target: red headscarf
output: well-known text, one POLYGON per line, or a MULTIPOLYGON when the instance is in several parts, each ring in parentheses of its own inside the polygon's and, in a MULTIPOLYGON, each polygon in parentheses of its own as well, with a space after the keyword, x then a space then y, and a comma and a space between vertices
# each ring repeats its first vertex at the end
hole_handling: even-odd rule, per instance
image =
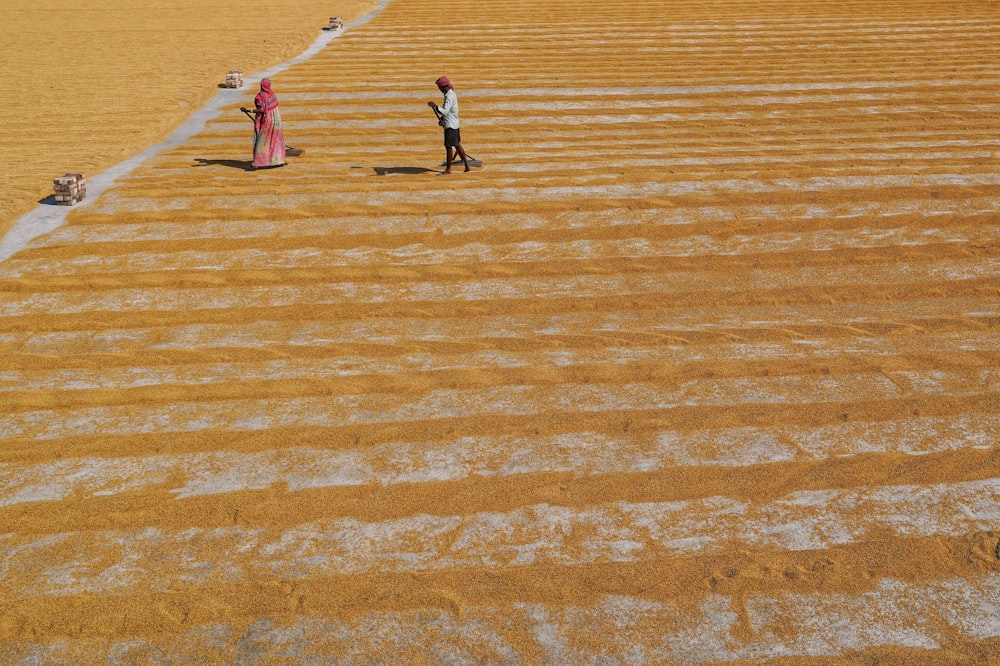
POLYGON ((434 82, 440 87, 444 86, 450 89, 454 89, 447 76, 441 76, 434 82))
POLYGON ((279 105, 278 100, 272 91, 270 79, 266 78, 260 82, 261 91, 255 96, 255 103, 258 110, 265 112, 272 110, 279 105))

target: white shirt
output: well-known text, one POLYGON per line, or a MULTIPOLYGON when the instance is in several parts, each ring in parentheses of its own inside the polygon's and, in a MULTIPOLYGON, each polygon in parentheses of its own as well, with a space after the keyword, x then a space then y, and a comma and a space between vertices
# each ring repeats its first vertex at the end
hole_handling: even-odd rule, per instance
POLYGON ((457 96, 453 89, 449 89, 444 95, 444 100, 443 104, 439 109, 442 115, 443 126, 446 128, 459 129, 458 107, 457 96))

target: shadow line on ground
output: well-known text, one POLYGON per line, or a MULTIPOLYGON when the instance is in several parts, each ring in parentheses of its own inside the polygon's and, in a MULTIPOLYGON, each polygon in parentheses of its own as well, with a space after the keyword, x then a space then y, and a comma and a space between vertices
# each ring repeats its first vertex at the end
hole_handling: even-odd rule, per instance
POLYGON ((422 167, 412 167, 408 166, 394 167, 381 167, 377 166, 372 168, 374 171, 376 176, 397 175, 415 175, 425 173, 435 172, 435 170, 422 167))
POLYGON ((252 165, 252 160, 246 160, 220 159, 195 158, 195 167, 218 166, 222 166, 244 170, 249 170, 252 165))

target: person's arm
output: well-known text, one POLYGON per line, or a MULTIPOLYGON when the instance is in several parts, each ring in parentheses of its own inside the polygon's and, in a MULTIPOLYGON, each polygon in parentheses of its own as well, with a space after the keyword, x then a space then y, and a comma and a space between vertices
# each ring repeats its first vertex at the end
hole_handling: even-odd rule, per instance
POLYGON ((440 112, 445 115, 457 113, 457 95, 452 91, 450 89, 444 98, 444 105, 440 108, 440 112))
POLYGON ((255 132, 259 131, 265 112, 261 110, 260 106, 256 98, 254 101, 254 108, 252 109, 240 106, 240 111, 250 116, 253 121, 255 132))
POLYGON ((444 127, 444 121, 443 116, 439 107, 435 102, 429 101, 427 105, 433 109, 438 120, 438 125, 444 127))

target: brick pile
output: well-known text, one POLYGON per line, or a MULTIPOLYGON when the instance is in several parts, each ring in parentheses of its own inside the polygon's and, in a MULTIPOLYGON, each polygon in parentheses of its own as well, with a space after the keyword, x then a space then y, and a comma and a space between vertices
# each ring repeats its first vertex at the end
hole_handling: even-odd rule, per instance
POLYGON ((54 179, 54 192, 57 205, 73 205, 86 198, 86 179, 82 173, 68 173, 63 176, 54 179))

